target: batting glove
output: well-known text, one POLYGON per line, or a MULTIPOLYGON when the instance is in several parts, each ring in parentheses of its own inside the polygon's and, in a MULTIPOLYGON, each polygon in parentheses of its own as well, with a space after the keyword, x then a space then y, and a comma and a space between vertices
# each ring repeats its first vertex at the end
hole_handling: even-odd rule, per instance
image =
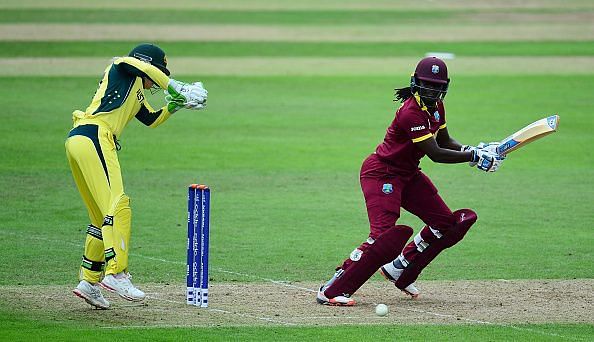
POLYGON ((472 152, 472 158, 470 164, 472 166, 476 166, 479 170, 487 172, 495 172, 500 166, 505 158, 500 156, 496 153, 493 153, 485 149, 478 149, 472 152))
POLYGON ((494 154, 498 154, 497 151, 498 146, 499 148, 500 142, 492 142, 488 143, 480 142, 477 146, 477 148, 486 150, 494 154))
POLYGON ((477 154, 478 148, 474 146, 470 145, 462 145, 461 151, 464 152, 472 152, 473 154, 473 158, 470 160, 469 164, 472 168, 473 167, 477 164, 478 160, 477 161, 473 160, 475 159, 474 156, 477 154))

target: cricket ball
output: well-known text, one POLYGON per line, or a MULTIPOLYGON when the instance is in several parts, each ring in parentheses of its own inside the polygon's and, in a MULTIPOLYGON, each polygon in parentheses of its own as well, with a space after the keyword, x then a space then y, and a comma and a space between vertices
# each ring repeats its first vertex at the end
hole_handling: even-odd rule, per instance
POLYGON ((379 316, 385 316, 388 314, 389 310, 388 306, 384 304, 378 304, 375 309, 375 313, 379 316))

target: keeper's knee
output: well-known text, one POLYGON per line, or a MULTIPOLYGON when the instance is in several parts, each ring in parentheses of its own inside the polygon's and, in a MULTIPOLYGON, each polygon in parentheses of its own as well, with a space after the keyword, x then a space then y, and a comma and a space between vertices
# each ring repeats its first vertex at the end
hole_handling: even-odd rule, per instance
POLYGON ((115 216, 118 212, 122 210, 129 209, 130 207, 130 198, 125 194, 123 194, 113 202, 111 213, 115 216))

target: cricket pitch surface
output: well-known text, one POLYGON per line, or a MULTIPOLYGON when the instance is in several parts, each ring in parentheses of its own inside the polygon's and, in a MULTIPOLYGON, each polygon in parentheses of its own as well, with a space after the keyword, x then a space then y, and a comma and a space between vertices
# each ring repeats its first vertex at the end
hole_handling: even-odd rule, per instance
POLYGON ((479 281, 422 281, 417 283, 422 295, 418 300, 411 300, 388 282, 373 281, 364 285, 353 297, 358 303, 353 307, 333 307, 320 305, 314 300, 318 285, 313 283, 213 283, 209 295, 210 305, 208 309, 185 305, 185 284, 139 284, 149 297, 142 303, 128 302, 110 293, 102 291, 113 307, 109 310, 95 310, 71 293, 74 286, 0 286, 0 302, 7 307, 34 317, 44 317, 57 322, 79 321, 105 328, 192 327, 231 326, 265 326, 269 325, 294 326, 319 326, 373 324, 482 324, 505 325, 549 323, 594 323, 594 279, 571 280, 501 280, 479 281), (374 308, 379 303, 387 304, 390 310, 386 317, 375 316, 374 308))

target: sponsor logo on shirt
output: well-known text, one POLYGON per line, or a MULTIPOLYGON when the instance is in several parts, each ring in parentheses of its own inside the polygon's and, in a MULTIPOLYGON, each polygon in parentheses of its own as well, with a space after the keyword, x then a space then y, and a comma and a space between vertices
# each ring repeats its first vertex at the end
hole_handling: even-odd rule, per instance
POLYGON ((137 99, 139 102, 143 102, 144 100, 144 95, 142 90, 140 89, 138 89, 137 94, 136 92, 137 99))
POLYGON ((411 132, 418 131, 420 131, 425 129, 427 128, 423 125, 419 126, 413 127, 411 129, 411 132))

